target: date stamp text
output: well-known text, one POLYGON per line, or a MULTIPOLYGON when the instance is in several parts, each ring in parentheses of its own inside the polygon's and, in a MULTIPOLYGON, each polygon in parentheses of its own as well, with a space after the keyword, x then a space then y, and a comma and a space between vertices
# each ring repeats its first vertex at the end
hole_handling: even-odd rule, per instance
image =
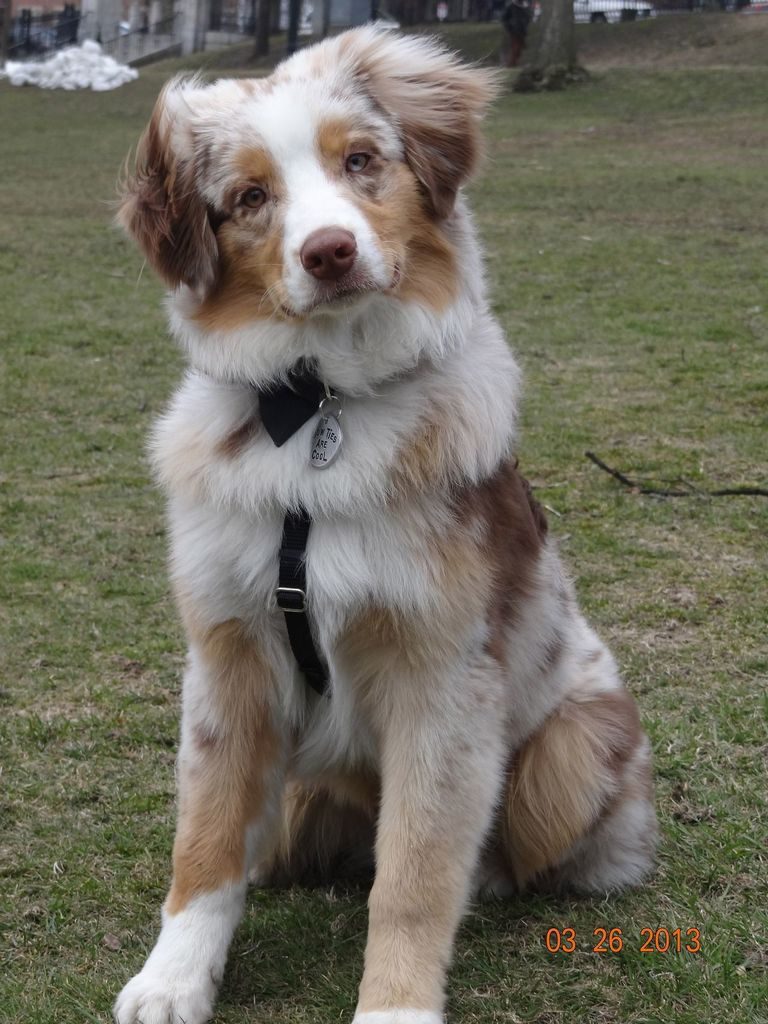
POLYGON ((546 932, 544 943, 547 951, 553 954, 562 953, 568 954, 580 951, 590 951, 597 954, 621 953, 625 948, 648 954, 696 954, 702 951, 702 936, 699 928, 695 927, 684 929, 678 927, 673 929, 661 926, 656 928, 646 927, 640 929, 639 935, 625 935, 620 927, 608 928, 599 926, 593 929, 592 935, 585 945, 573 927, 551 928, 546 932))

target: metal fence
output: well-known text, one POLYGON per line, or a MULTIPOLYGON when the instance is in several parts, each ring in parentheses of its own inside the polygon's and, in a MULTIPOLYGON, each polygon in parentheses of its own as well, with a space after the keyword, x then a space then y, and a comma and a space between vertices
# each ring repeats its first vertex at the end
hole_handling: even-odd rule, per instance
POLYGON ((53 11, 36 14, 27 9, 21 10, 17 16, 11 18, 7 42, 7 59, 17 60, 41 55, 77 42, 81 19, 80 11, 72 4, 66 4, 61 11, 53 11))
POLYGON ((159 55, 178 50, 180 46, 181 15, 173 15, 152 23, 147 20, 139 27, 131 29, 126 22, 111 29, 118 34, 104 39, 91 18, 82 16, 74 4, 66 4, 62 10, 37 14, 25 9, 10 19, 6 45, 7 60, 33 60, 40 59, 64 47, 76 45, 86 39, 94 39, 101 44, 103 51, 122 63, 136 63, 155 55, 159 55))

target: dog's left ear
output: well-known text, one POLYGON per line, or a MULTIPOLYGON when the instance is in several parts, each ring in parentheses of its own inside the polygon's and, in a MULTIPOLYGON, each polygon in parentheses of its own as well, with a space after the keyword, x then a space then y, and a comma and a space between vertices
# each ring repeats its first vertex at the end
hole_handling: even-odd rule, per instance
POLYGON ((369 27, 339 36, 339 46, 344 59, 352 59, 354 71, 371 97, 398 125, 405 148, 407 160, 424 189, 434 215, 439 219, 447 217, 454 207, 457 191, 470 177, 478 164, 482 151, 480 121, 488 106, 498 93, 500 81, 498 72, 463 63, 434 39, 416 36, 405 37, 390 31, 369 27))
POLYGON ((164 281, 173 288, 183 284, 196 288, 205 288, 213 282, 218 252, 216 238, 209 220, 208 208, 197 187, 195 157, 186 123, 191 95, 196 88, 195 84, 176 79, 164 88, 157 101, 149 123, 138 145, 133 173, 129 173, 123 183, 121 201, 117 216, 118 223, 137 241, 147 259, 164 281))

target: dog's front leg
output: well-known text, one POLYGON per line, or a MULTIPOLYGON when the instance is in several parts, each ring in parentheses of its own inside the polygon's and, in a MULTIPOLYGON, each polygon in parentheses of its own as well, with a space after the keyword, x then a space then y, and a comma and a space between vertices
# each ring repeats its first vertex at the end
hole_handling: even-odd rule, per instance
POLYGON ((382 795, 376 847, 376 876, 369 900, 369 928, 364 971, 354 1024, 438 1024, 442 1019, 445 978, 456 930, 463 912, 482 841, 488 829, 499 788, 502 757, 498 683, 490 674, 468 672, 452 682, 413 678, 396 687, 383 736, 382 795))
POLYGON ((230 621, 206 632, 192 644, 184 684, 181 745, 178 762, 179 813, 173 856, 173 882, 163 909, 161 934, 142 971, 127 984, 116 1001, 114 1015, 118 1024, 202 1024, 210 1018, 232 935, 242 914, 248 865, 262 841, 268 841, 281 791, 285 754, 271 709, 272 684, 269 669, 240 622, 230 621))

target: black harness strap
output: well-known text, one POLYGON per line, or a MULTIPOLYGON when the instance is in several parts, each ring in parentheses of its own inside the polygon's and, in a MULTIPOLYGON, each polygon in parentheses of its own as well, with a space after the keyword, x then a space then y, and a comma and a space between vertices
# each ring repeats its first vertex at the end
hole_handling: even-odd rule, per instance
MULTIPOLYGON (((309 514, 304 508, 286 513, 279 556, 279 580, 275 594, 278 607, 284 612, 289 641, 294 656, 309 685, 319 694, 325 694, 328 686, 328 671, 320 657, 315 645, 307 612, 306 577, 305 556, 311 521, 309 514)), ((258 392, 261 419, 274 444, 279 448, 310 419, 317 413, 324 393, 323 385, 310 365, 300 363, 286 375, 284 380, 258 392)))
POLYGON ((276 598, 278 606, 284 613, 290 645, 294 656, 309 685, 320 695, 325 694, 328 686, 328 672, 316 649, 307 612, 306 575, 305 556, 311 521, 309 514, 303 507, 296 512, 288 511, 284 519, 282 539, 279 555, 279 578, 276 598))

